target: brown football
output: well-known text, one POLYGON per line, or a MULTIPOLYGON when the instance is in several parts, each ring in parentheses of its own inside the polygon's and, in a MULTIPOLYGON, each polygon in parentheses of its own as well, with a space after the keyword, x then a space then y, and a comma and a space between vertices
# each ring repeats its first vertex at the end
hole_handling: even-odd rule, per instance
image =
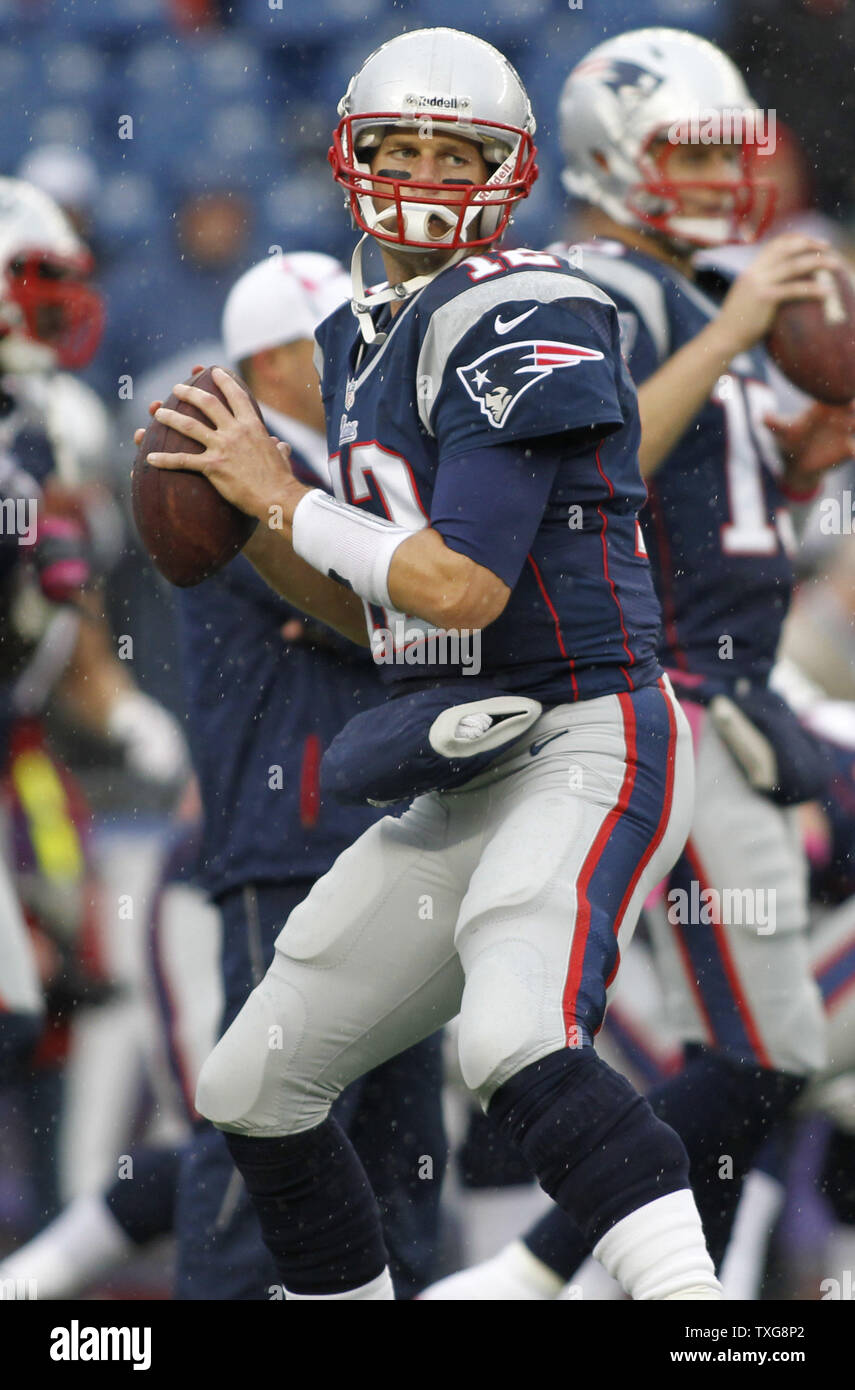
MULTIPOLYGON (((166 470, 154 468, 145 461, 150 452, 203 452, 202 445, 155 420, 148 427, 141 442, 132 470, 132 502, 135 521, 146 550, 162 575, 176 586, 189 588, 216 573, 241 550, 258 523, 248 516, 222 497, 205 476, 186 470, 166 470)), ((225 403, 225 399, 212 377, 212 368, 206 368, 188 379, 187 383, 214 394, 225 403)), ((200 421, 206 419, 196 407, 180 400, 173 393, 163 405, 200 421)), ((243 381, 234 373, 230 373, 247 393, 260 418, 260 409, 243 381)))
POLYGON ((855 398, 855 289, 850 271, 824 269, 816 274, 826 291, 822 299, 785 301, 779 308, 765 342, 773 360, 792 383, 817 400, 830 405, 844 404, 855 398))

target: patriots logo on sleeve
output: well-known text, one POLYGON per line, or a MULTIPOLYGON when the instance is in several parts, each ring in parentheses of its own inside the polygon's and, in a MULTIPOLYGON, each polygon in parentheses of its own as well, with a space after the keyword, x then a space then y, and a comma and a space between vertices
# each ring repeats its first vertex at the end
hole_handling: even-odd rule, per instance
POLYGON ((583 362, 603 360, 603 353, 577 345, 547 340, 506 343, 490 349, 468 365, 457 368, 457 374, 471 399, 475 402, 494 428, 503 428, 517 402, 529 388, 559 369, 571 367, 583 362))

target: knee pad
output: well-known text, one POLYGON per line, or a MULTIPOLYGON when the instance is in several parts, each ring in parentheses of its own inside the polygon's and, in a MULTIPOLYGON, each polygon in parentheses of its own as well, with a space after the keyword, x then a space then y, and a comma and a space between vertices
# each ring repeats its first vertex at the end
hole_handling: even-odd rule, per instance
MULTIPOLYGON (((498 948, 484 950, 467 974, 459 1022, 458 1047, 461 1072, 467 1087, 477 1095, 485 1109, 496 1090, 539 1057, 551 1054, 565 1045, 561 1012, 556 1009, 551 1028, 545 1027, 543 1002, 539 992, 532 989, 530 981, 543 979, 547 966, 542 954, 532 942, 516 941, 511 952, 504 941, 498 948)), ((589 1042, 580 1025, 580 1040, 589 1042)))
POLYGON ((305 1021, 304 1003, 296 990, 285 990, 279 981, 275 999, 269 994, 266 980, 255 989, 236 1018, 201 1068, 195 1100, 197 1111, 223 1131, 259 1136, 293 1134, 324 1122, 335 1095, 326 1094, 301 1077, 295 1059, 302 1037, 305 1021))
POLYGON ((683 1144, 671 1128, 656 1118, 647 1103, 626 1080, 600 1059, 591 1047, 561 1050, 527 1067, 496 1091, 487 1113, 519 1147, 546 1192, 576 1221, 591 1246, 615 1224, 639 1207, 662 1196, 688 1187, 688 1162, 683 1144))

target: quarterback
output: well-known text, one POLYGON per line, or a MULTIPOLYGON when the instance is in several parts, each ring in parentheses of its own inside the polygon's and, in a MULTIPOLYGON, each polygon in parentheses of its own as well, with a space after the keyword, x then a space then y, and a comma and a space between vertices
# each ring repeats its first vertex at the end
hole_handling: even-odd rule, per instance
POLYGON ((515 205, 536 178, 532 109, 515 70, 490 44, 452 29, 408 32, 375 51, 348 85, 330 158, 363 239, 354 256, 354 303, 333 313, 316 334, 335 498, 299 483, 235 382, 217 377, 234 413, 197 388, 178 386, 177 395, 203 409, 208 425, 160 407, 156 416, 205 446, 201 454, 151 454, 154 466, 198 469, 233 503, 262 521, 245 552, 268 581, 293 602, 373 648, 391 698, 350 722, 325 755, 326 782, 342 799, 413 803, 401 817, 386 816, 345 851, 283 926, 272 966, 201 1070, 197 1106, 223 1131, 253 1200, 289 1299, 389 1299, 392 1295, 374 1199, 351 1146, 328 1112, 345 1085, 458 1014, 461 1072, 496 1124, 520 1148, 547 1193, 581 1226, 601 1262, 636 1300, 720 1298, 691 1190, 683 1143, 593 1050, 610 986, 646 895, 676 861, 689 827, 693 787, 690 731, 655 656, 660 618, 637 516, 645 495, 638 464, 639 427, 635 393, 620 352, 618 316, 610 296, 551 252, 496 249, 515 205), (409 648, 447 630, 480 633, 480 673, 408 659, 409 648), (361 261, 369 239, 381 247, 388 284, 367 291, 361 261))

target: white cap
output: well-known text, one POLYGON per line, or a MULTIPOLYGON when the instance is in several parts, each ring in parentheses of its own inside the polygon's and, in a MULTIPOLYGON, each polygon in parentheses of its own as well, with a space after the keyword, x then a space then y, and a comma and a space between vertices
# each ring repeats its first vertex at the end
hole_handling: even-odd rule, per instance
POLYGON ((22 161, 16 176, 31 183, 49 195, 63 207, 90 208, 95 202, 101 186, 97 166, 87 153, 75 148, 57 144, 46 144, 31 151, 22 161))
POLYGON ((223 311, 222 336, 227 358, 234 365, 257 352, 301 339, 312 339, 317 325, 351 296, 350 278, 338 261, 326 255, 309 252, 270 255, 243 274, 229 293, 223 311))

